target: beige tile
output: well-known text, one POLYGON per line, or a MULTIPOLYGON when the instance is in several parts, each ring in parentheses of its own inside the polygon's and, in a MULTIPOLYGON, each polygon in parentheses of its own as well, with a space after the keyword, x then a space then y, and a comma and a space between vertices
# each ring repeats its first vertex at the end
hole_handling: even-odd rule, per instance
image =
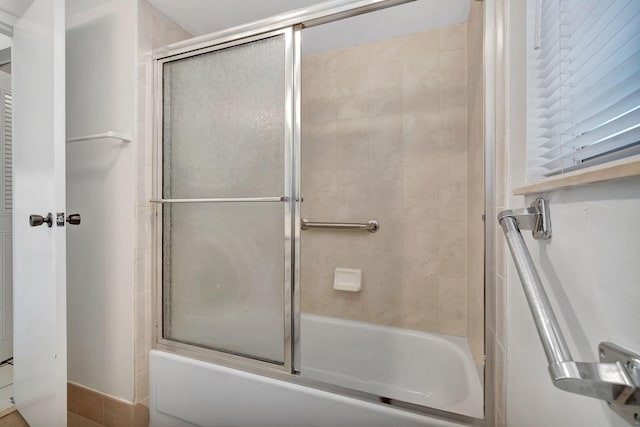
MULTIPOLYGON (((386 170, 397 168, 402 164, 403 158, 403 117, 399 114, 378 117, 369 121, 368 131, 369 151, 369 169, 377 175, 386 170)), ((401 176, 395 178, 401 180, 401 176)))
POLYGON ((403 110, 403 99, 402 90, 388 89, 381 89, 376 91, 370 91, 368 95, 368 113, 369 117, 376 117, 401 114, 403 110))
POLYGON ((303 119, 306 123, 324 123, 337 120, 337 103, 336 96, 330 96, 330 94, 316 97, 311 97, 311 95, 306 95, 307 100, 303 101, 305 107, 302 109, 303 119))
POLYGON ((141 400, 149 397, 149 375, 148 371, 139 372, 135 376, 136 399, 141 400))
POLYGON ((377 63, 383 63, 385 62, 402 60, 404 56, 404 46, 401 39, 396 38, 388 39, 368 44, 369 54, 372 62, 377 63))
POLYGON ((466 279, 458 279, 439 277, 439 300, 438 313, 439 331, 444 334, 460 336, 466 336, 467 317, 466 302, 466 279))
POLYGON ((308 123, 304 123, 301 130, 302 135, 301 146, 301 160, 303 169, 311 171, 324 170, 334 170, 336 167, 336 121, 332 122, 319 124, 308 123))
POLYGON ((151 328, 151 289, 147 289, 142 291, 136 292, 134 297, 135 301, 135 333, 147 333, 151 328))
POLYGON ((379 92, 380 91, 385 92, 392 91, 401 92, 403 85, 403 62, 399 60, 394 61, 372 61, 368 66, 368 89, 369 93, 379 92))
MULTIPOLYGON (((302 188, 305 199, 302 209, 303 216, 324 220, 356 220, 374 217, 381 222, 381 230, 374 235, 354 237, 341 232, 309 233, 303 235, 302 250, 302 307, 307 312, 428 331, 463 335, 467 329, 467 306, 483 296, 468 290, 466 280, 467 220, 467 194, 474 189, 467 186, 468 138, 467 111, 469 107, 467 85, 466 27, 462 25, 450 29, 429 31, 305 58, 303 63, 302 188), (339 267, 361 268, 363 275, 363 291, 356 295, 332 290, 334 268, 339 267), (367 106, 361 101, 366 93, 367 106), (441 37, 451 32, 447 41, 441 37)), ((474 329, 476 346, 482 347, 482 333, 474 329)), ((482 161, 481 145, 473 154, 482 161)), ((475 306, 475 316, 482 318, 482 309, 475 306)), ((482 177, 481 163, 475 173, 482 177)))
POLYGON ((494 379, 495 403, 497 411, 501 414, 505 414, 505 401, 506 397, 505 395, 504 372, 504 351, 498 344, 496 348, 495 358, 494 379))
POLYGON ((441 154, 446 155, 450 153, 465 153, 465 158, 468 145, 467 122, 467 108, 454 108, 452 109, 444 109, 440 111, 441 148, 442 148, 441 154))
POLYGON ((131 418, 117 414, 105 410, 104 425, 107 427, 129 427, 133 426, 133 418, 131 418))
POLYGON ((438 309, 439 303, 438 280, 435 276, 405 275, 402 286, 402 323, 400 326, 411 329, 434 332, 438 332, 438 309))
POLYGON ((79 387, 74 384, 68 382, 67 385, 67 397, 68 401, 72 401, 70 400, 76 401, 78 400, 79 394, 78 389, 79 387))
POLYGON ((151 215, 154 215, 154 209, 147 207, 136 207, 137 235, 137 239, 136 248, 140 249, 145 248, 150 248, 152 243, 151 232, 151 227, 153 219, 151 215))
POLYGON ((135 248, 135 276, 134 278, 137 292, 151 288, 151 248, 135 248))
POLYGON ((439 29, 440 43, 440 49, 443 51, 465 49, 467 44, 467 29, 466 23, 459 24, 445 27, 439 29))
POLYGON ((360 118, 365 118, 368 116, 369 100, 368 96, 365 94, 359 94, 356 95, 338 98, 337 97, 335 106, 336 110, 336 116, 338 120, 360 118))
POLYGON ((152 168, 148 166, 138 166, 136 176, 136 206, 141 207, 145 207, 149 206, 149 201, 151 197, 152 168))
POLYGON ((404 229, 403 250, 403 270, 407 279, 405 285, 410 286, 416 278, 433 277, 437 277, 440 268, 439 229, 439 224, 435 221, 428 221, 428 216, 427 219, 421 223, 410 224, 404 229))
POLYGON ((91 420, 78 415, 72 412, 67 412, 67 423, 68 427, 103 427, 103 424, 95 422, 91 420))
POLYGON ((114 415, 122 417, 129 420, 133 419, 134 411, 134 406, 130 403, 123 401, 110 397, 105 397, 104 402, 104 407, 105 413, 108 412, 114 415))
POLYGON ((68 401, 68 411, 72 412, 84 418, 88 419, 97 423, 102 424, 104 420, 104 413, 102 405, 98 406, 91 405, 87 403, 79 401, 68 401))
POLYGON ((355 46, 357 47, 342 49, 335 52, 336 70, 336 95, 340 98, 357 95, 366 95, 368 88, 368 63, 370 55, 368 49, 364 46, 355 46))
POLYGON ((134 412, 134 418, 133 427, 147 427, 149 424, 149 408, 145 405, 139 403, 135 405, 134 412))
POLYGON ((405 112, 432 111, 438 111, 440 104, 441 74, 439 70, 439 55, 435 54, 429 54, 422 58, 413 58, 404 62, 403 67, 403 107, 405 112))
POLYGON ((495 269, 496 273, 502 277, 506 277, 506 255, 508 255, 508 249, 506 245, 505 236, 503 231, 500 225, 499 226, 496 221, 495 240, 495 269))
POLYGON ((466 52, 463 50, 452 50, 454 51, 441 52, 440 56, 439 65, 440 78, 439 80, 441 89, 448 89, 453 87, 466 86, 467 72, 467 62, 466 52))
POLYGON ((423 32, 412 34, 396 39, 401 46, 402 56, 404 59, 421 58, 431 54, 437 54, 439 51, 439 30, 429 30, 423 32))
POLYGON ((368 128, 369 119, 365 118, 359 119, 341 120, 336 123, 336 157, 335 159, 336 169, 343 170, 363 170, 368 168, 369 153, 368 128))
MULTIPOLYGON (((417 224, 434 225, 430 222, 437 220, 438 216, 438 171, 437 167, 421 166, 405 166, 403 172, 404 172, 403 187, 403 204, 404 216, 402 219, 410 227, 415 228, 417 224)), ((438 241, 434 237, 438 227, 429 230, 429 234, 434 241, 438 241)))
POLYGON ((440 115, 438 111, 429 111, 425 112, 409 112, 404 114, 403 121, 402 147, 403 163, 406 166, 410 166, 433 167, 438 160, 441 143, 441 126, 440 115))
POLYGON ((496 277, 496 296, 495 294, 496 300, 495 304, 496 316, 496 338, 501 344, 506 344, 506 333, 505 312, 506 304, 505 306, 506 294, 506 283, 504 279, 500 277, 496 277))
POLYGON ((440 54, 436 53, 428 53, 421 57, 412 58, 408 59, 403 62, 402 87, 405 92, 414 91, 422 92, 423 91, 428 91, 440 88, 441 83, 440 62, 440 54))
POLYGON ((303 105, 312 99, 328 99, 335 98, 336 94, 336 58, 334 54, 330 52, 317 55, 309 56, 303 58, 301 69, 303 105))
MULTIPOLYGON (((466 176, 462 178, 455 176, 451 177, 443 176, 443 170, 440 170, 438 186, 438 216, 440 220, 447 221, 467 221, 467 215, 466 204, 467 200, 466 176)), ((465 164, 458 163, 452 167, 456 167, 463 171, 465 164)))
POLYGON ((103 403, 103 395, 97 392, 80 386, 72 383, 68 383, 66 388, 70 391, 70 395, 76 397, 77 401, 93 406, 102 407, 103 403))
POLYGON ((440 277, 461 278, 466 277, 466 223, 462 221, 440 221, 439 225, 438 242, 438 272, 440 277))
POLYGON ((467 86, 463 80, 460 84, 456 85, 450 85, 449 87, 441 89, 440 94, 440 98, 441 108, 445 109, 454 108, 466 108, 468 95, 467 92, 467 86))
POLYGON ((476 366, 484 366, 484 311, 483 306, 470 298, 467 301, 467 338, 476 366))

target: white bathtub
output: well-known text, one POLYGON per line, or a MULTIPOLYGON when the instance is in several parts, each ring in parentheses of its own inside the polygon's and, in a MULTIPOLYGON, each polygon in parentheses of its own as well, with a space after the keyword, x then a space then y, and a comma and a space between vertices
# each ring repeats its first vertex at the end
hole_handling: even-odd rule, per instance
MULTIPOLYGON (((451 427, 465 424, 414 414, 384 405, 372 403, 155 350, 150 353, 150 401, 151 427, 211 426, 238 427, 329 427, 357 426, 368 427, 451 427)), ((302 376, 371 392, 377 395, 399 399, 478 418, 482 418, 482 388, 464 339, 303 314, 302 325, 302 376)))
POLYGON ((396 399, 420 405, 477 418, 483 418, 483 393, 482 386, 467 343, 464 338, 389 327, 307 314, 303 314, 301 348, 302 376, 371 393, 379 396, 396 399))

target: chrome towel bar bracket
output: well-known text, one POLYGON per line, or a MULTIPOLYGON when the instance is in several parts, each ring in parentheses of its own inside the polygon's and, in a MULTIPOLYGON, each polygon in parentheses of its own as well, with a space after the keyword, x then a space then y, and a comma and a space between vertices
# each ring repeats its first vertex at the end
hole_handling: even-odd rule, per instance
POLYGON ((545 240, 550 239, 552 235, 551 224, 548 202, 543 198, 536 198, 529 208, 516 209, 512 210, 505 210, 498 215, 499 224, 505 216, 514 218, 517 222, 519 229, 531 230, 534 239, 541 239, 545 240))
POLYGON ((504 233, 511 253, 537 330, 549 364, 549 371, 553 384, 561 390, 607 401, 612 409, 631 425, 640 426, 640 356, 611 343, 601 343, 599 347, 600 363, 575 362, 572 357, 530 254, 519 229, 531 229, 535 239, 549 239, 551 235, 551 227, 548 203, 545 199, 539 198, 529 208, 503 211, 497 216, 504 233))

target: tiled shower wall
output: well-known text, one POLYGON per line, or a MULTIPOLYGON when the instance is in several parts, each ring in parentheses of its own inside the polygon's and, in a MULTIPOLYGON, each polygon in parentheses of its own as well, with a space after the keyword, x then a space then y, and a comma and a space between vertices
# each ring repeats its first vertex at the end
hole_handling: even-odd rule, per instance
POLYGON ((152 238, 153 210, 150 204, 152 179, 152 126, 153 118, 152 98, 153 80, 151 54, 152 49, 192 37, 193 36, 145 0, 138 0, 138 24, 137 129, 137 194, 136 198, 137 240, 135 251, 135 381, 135 402, 146 402, 149 392, 148 355, 151 348, 152 334, 152 293, 151 289, 152 271, 151 252, 152 238))
POLYGON ((467 60, 469 69, 474 71, 468 73, 468 164, 467 199, 468 206, 467 231, 467 275, 468 279, 467 296, 467 337, 476 365, 483 365, 484 347, 484 222, 482 218, 484 211, 484 182, 483 178, 484 170, 484 123, 483 58, 483 2, 472 1, 470 5, 470 11, 467 23, 467 60))
POLYGON ((433 332, 462 336, 467 335, 467 181, 482 181, 482 169, 473 171, 478 176, 468 176, 467 87, 467 23, 305 57, 302 66, 302 217, 316 221, 364 221, 377 218, 382 227, 377 233, 309 230, 302 233, 301 262, 302 308, 305 312, 433 332), (362 292, 350 293, 332 290, 335 267, 362 269, 362 292))

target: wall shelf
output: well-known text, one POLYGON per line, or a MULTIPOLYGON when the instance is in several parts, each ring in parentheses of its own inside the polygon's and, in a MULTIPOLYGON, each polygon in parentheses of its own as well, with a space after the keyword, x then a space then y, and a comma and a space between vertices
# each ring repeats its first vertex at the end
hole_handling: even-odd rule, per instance
POLYGON ((66 143, 75 143, 77 142, 93 140, 109 138, 116 139, 126 143, 131 143, 132 139, 130 135, 118 132, 110 131, 104 132, 106 133, 95 134, 78 137, 70 138, 66 140, 66 143))

